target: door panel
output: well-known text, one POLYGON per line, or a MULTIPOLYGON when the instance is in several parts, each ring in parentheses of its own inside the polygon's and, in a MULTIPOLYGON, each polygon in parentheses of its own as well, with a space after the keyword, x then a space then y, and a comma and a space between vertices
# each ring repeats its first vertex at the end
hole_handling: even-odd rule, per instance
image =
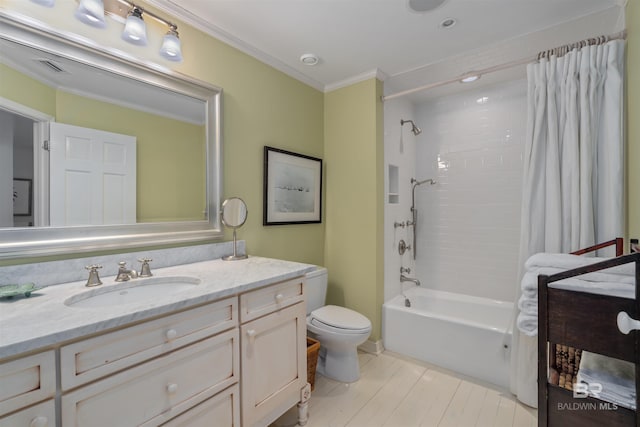
POLYGON ((130 224, 136 222, 136 137, 53 122, 50 128, 51 151, 50 156, 50 205, 51 226, 117 224, 130 224))

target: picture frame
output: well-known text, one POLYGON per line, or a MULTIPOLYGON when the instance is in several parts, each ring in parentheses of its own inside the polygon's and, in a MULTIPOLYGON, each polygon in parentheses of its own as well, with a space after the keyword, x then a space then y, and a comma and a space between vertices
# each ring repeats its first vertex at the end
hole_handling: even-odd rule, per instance
POLYGON ((263 225, 303 224, 314 223, 321 223, 322 199, 322 159, 267 146, 264 146, 264 196, 263 225))
POLYGON ((32 179, 14 178, 13 181, 13 216, 32 216, 32 194, 33 190, 32 185, 32 179))

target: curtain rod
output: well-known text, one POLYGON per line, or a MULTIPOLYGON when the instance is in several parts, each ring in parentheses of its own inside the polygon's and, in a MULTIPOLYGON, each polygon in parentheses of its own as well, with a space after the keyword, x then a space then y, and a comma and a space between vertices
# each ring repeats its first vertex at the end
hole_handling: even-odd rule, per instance
POLYGON ((604 44, 613 40, 626 39, 627 34, 625 29, 623 31, 609 35, 585 39, 577 42, 542 51, 531 57, 521 59, 466 73, 461 76, 441 81, 420 86, 415 88, 402 91, 381 97, 382 102, 410 94, 443 86, 456 82, 460 82, 462 78, 473 76, 480 76, 491 73, 538 61, 543 58, 547 58, 552 55, 561 56, 576 48, 580 48, 588 46, 604 44))

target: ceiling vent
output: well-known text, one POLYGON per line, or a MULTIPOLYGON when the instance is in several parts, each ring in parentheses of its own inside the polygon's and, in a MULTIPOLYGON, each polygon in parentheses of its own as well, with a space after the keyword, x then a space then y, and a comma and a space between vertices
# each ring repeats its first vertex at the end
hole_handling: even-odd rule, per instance
POLYGON ((48 59, 37 59, 35 60, 50 70, 56 73, 67 73, 67 71, 63 69, 60 65, 53 61, 48 59))

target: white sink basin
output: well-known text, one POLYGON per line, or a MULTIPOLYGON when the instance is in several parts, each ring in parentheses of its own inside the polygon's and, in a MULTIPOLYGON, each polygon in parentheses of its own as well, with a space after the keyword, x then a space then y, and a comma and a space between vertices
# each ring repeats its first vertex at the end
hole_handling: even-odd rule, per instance
POLYGON ((169 299, 177 294, 193 288, 201 282, 200 279, 191 277, 154 277, 145 279, 135 279, 112 286, 104 287, 100 286, 69 298, 65 301, 65 305, 72 307, 89 308, 107 307, 138 303, 152 302, 161 299, 169 299))

